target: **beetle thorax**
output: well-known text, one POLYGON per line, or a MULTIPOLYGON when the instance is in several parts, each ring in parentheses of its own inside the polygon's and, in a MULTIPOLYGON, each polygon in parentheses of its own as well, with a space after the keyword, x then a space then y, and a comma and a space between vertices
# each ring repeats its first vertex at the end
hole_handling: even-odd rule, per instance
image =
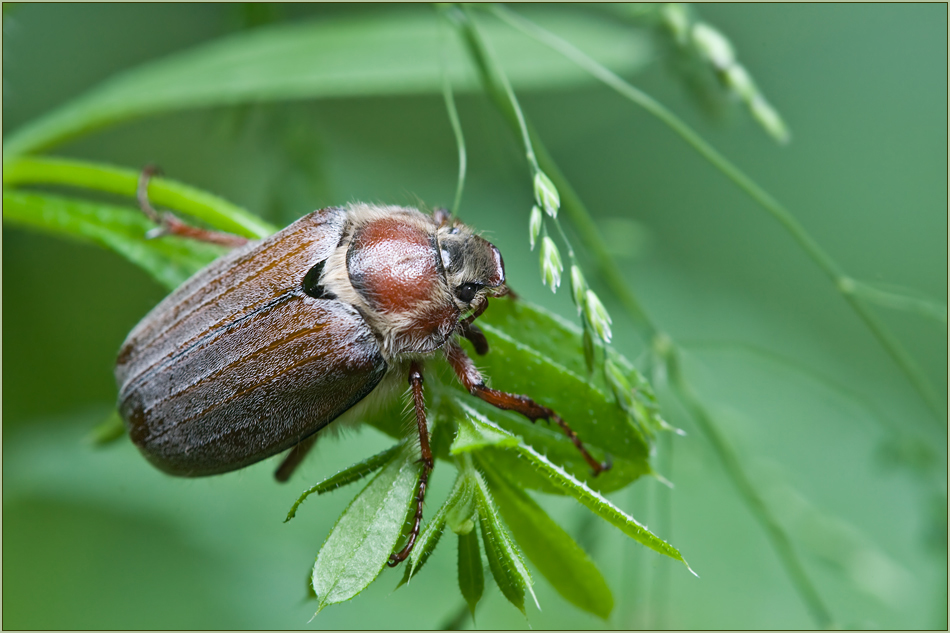
POLYGON ((430 217, 413 209, 356 204, 348 208, 349 225, 340 244, 327 262, 321 284, 342 300, 356 306, 376 334, 383 354, 389 359, 401 355, 424 354, 437 350, 455 330, 461 313, 447 284, 436 246, 436 226, 430 217))

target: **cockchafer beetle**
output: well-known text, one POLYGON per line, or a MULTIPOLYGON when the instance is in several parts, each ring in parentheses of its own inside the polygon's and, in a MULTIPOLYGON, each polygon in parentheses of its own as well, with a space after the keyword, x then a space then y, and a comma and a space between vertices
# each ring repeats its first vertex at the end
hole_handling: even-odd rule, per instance
POLYGON ((503 261, 497 248, 441 209, 429 216, 413 208, 359 204, 316 210, 268 238, 257 241, 189 226, 168 213, 158 213, 147 200, 147 183, 154 170, 147 168, 139 181, 138 198, 143 211, 159 225, 158 231, 230 246, 234 249, 191 277, 155 307, 130 333, 119 351, 115 372, 119 390, 119 409, 134 443, 151 463, 168 474, 189 477, 212 475, 239 469, 291 448, 275 475, 285 482, 314 442, 316 432, 371 395, 390 396, 401 381, 408 379, 422 454, 413 527, 402 550, 390 556, 390 566, 407 558, 419 533, 428 478, 433 467, 423 393, 423 363, 441 352, 467 391, 497 408, 512 410, 532 420, 554 421, 565 431, 596 475, 610 467, 590 456, 577 435, 555 412, 526 397, 489 388, 456 337, 471 340, 478 355, 488 352, 487 339, 473 322, 488 307, 488 298, 508 294, 503 261))

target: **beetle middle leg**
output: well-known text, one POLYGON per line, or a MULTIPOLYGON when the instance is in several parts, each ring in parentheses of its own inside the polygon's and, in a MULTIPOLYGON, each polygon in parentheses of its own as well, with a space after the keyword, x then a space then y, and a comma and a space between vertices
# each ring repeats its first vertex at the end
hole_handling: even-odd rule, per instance
POLYGON ((314 433, 300 442, 289 450, 274 474, 276 481, 283 483, 287 482, 292 475, 303 461, 315 444, 318 438, 318 434, 314 433))
POLYGON ((160 212, 153 207, 148 198, 147 191, 149 182, 154 175, 160 174, 160 170, 155 165, 148 165, 141 171, 136 192, 136 196, 143 214, 159 226, 146 234, 149 238, 169 234, 194 239, 199 241, 232 247, 242 246, 249 241, 246 237, 234 234, 204 229, 187 224, 183 222, 170 212, 160 212))
POLYGON ((390 567, 394 567, 407 558, 412 550, 420 531, 423 512, 423 505, 429 476, 434 464, 433 456, 430 448, 423 393, 423 380, 421 363, 413 361, 410 367, 409 381, 420 439, 422 470, 418 483, 416 498, 416 507, 413 525, 405 546, 397 553, 392 553, 387 563, 390 567))
POLYGON ((575 431, 552 410, 537 403, 526 396, 508 393, 489 388, 485 385, 481 374, 463 349, 453 340, 446 344, 444 348, 447 359, 463 386, 472 394, 500 409, 514 411, 534 422, 540 418, 557 423, 579 451, 596 476, 610 468, 609 461, 599 462, 590 455, 575 431))

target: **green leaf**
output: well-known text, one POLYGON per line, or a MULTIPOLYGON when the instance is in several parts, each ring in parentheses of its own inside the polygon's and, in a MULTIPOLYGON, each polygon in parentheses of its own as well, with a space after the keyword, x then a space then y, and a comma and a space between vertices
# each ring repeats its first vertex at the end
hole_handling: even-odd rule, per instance
POLYGON ((450 449, 450 454, 455 455, 492 446, 504 447, 517 445, 520 441, 517 437, 508 434, 498 433, 485 429, 481 431, 477 430, 472 424, 467 422, 466 417, 472 414, 471 410, 463 406, 457 408, 462 416, 459 420, 457 426, 458 431, 450 449))
MULTIPOLYGON (((435 94, 441 92, 443 64, 455 90, 472 91, 479 85, 470 69, 464 52, 456 38, 447 38, 435 12, 428 8, 402 7, 382 14, 365 12, 301 23, 268 26, 232 35, 118 74, 74 100, 20 128, 6 138, 3 146, 4 162, 17 155, 35 152, 79 135, 121 121, 152 114, 186 109, 280 100, 403 94, 435 94)), ((575 42, 602 64, 622 74, 633 73, 653 57, 646 37, 609 19, 579 11, 541 8, 530 11, 533 18, 556 32, 570 31, 575 42)), ((512 82, 520 89, 553 89, 592 82, 582 69, 495 20, 483 28, 503 59, 512 82)))
POLYGON ((28 227, 71 238, 94 243, 112 250, 145 270, 170 291, 224 252, 222 248, 190 240, 169 236, 147 241, 144 234, 154 226, 139 210, 98 203, 87 202, 46 194, 37 194, 3 190, 3 223, 28 227))
MULTIPOLYGON (((678 550, 654 535, 644 526, 615 506, 608 500, 575 478, 559 466, 553 463, 530 446, 521 443, 509 452, 516 452, 544 475, 552 486, 559 488, 564 494, 569 494, 630 537, 651 549, 682 562, 690 568, 678 550)), ((485 419, 473 417, 469 420, 479 431, 483 429, 505 433, 504 430, 485 419)), ((485 452, 485 459, 492 464, 492 469, 503 469, 503 465, 498 465, 496 458, 497 452, 485 452)))
MULTIPOLYGON (((60 158, 25 157, 19 159, 5 160, 3 166, 3 188, 37 185, 63 185, 135 197, 141 171, 99 163, 60 158)), ((148 190, 149 200, 156 206, 164 206, 183 212, 192 218, 206 222, 219 230, 256 238, 265 237, 275 232, 276 228, 230 202, 207 192, 176 181, 160 177, 153 177, 149 182, 148 190)))
POLYGON ((460 590, 468 605, 474 621, 476 607, 483 594, 484 586, 484 580, 483 565, 479 545, 477 532, 473 530, 466 534, 458 534, 458 579, 460 590))
POLYGON ((532 587, 532 580, 519 551, 502 524, 487 487, 478 472, 473 472, 474 488, 480 526, 486 554, 493 577, 505 597, 524 614, 524 596, 526 588, 530 593, 536 605, 540 609, 532 587))
POLYGON ((306 498, 313 494, 321 495, 359 480, 381 468, 392 459, 395 454, 403 447, 400 443, 371 457, 357 463, 313 486, 300 495, 289 511, 284 522, 289 521, 295 517, 298 508, 306 498))
POLYGON ((408 582, 412 576, 419 571, 428 559, 442 535, 446 522, 448 513, 466 496, 470 496, 464 478, 458 477, 452 490, 434 517, 430 519, 421 533, 413 549, 409 555, 403 580, 399 586, 408 582))
POLYGON ((319 601, 317 613, 329 605, 349 600, 366 588, 381 572, 401 535, 408 509, 414 496, 419 474, 418 454, 405 446, 369 483, 353 500, 338 520, 318 554, 313 571, 313 586, 319 601))
POLYGON ((503 472, 484 467, 495 500, 508 527, 526 555, 538 570, 565 599, 579 608, 606 620, 613 609, 613 600, 609 587, 597 567, 580 546, 528 495, 506 481, 503 472))
MULTIPOLYGON (((490 343, 491 351, 477 361, 495 389, 528 395, 536 401, 555 410, 577 433, 588 449, 599 460, 608 455, 614 464, 613 469, 591 479, 589 467, 568 437, 556 425, 540 420, 535 423, 512 413, 502 413, 466 394, 455 399, 482 414, 512 434, 521 437, 577 477, 588 481, 591 487, 603 491, 618 490, 651 470, 648 463, 649 449, 641 433, 631 424, 627 413, 615 402, 612 394, 601 378, 588 379, 582 352, 583 347, 581 330, 523 301, 494 300, 479 322, 490 343)), ((524 465, 512 464, 512 469, 523 474, 521 481, 524 485, 547 490, 524 465)))
POLYGON ((408 583, 411 579, 425 564, 431 556, 438 544, 444 531, 445 523, 445 513, 440 513, 431 521, 427 525, 426 529, 420 536, 410 554, 409 563, 405 564, 403 577, 396 588, 408 583))
MULTIPOLYGON (((621 488, 649 470, 646 442, 613 399, 603 377, 586 378, 580 329, 521 301, 496 301, 480 323, 491 341, 493 352, 479 359, 497 388, 529 394, 561 413, 595 454, 613 456, 614 468, 586 485, 578 480, 590 475, 576 448, 559 428, 540 422, 536 425, 513 413, 500 411, 453 386, 449 389, 434 372, 427 395, 431 403, 439 456, 477 454, 513 484, 573 496, 644 545, 681 560, 680 554, 590 489, 607 490, 621 488), (459 430, 453 442, 449 431, 457 426, 459 430)), ((172 237, 144 240, 151 223, 137 210, 41 194, 4 191, 5 221, 90 241, 115 250, 172 288, 219 254, 221 249, 172 237)), ((321 607, 353 597, 378 575, 399 536, 412 495, 417 467, 396 459, 388 464, 353 501, 329 537, 314 568, 314 585, 321 588, 321 607), (401 496, 402 503, 391 502, 392 495, 401 496)), ((483 491, 475 495, 479 522, 494 575, 507 598, 523 611, 524 587, 530 587, 530 578, 514 542, 503 528, 482 481, 469 475, 461 480, 478 483, 458 487, 423 532, 405 573, 404 582, 426 562, 451 515, 453 528, 465 534, 471 515, 471 491, 483 491)), ((399 398, 364 420, 398 439, 405 436, 399 398)), ((318 493, 354 480, 385 464, 396 451, 392 449, 310 489, 318 493)), ((657 408, 648 383, 620 356, 611 357, 642 391, 651 415, 657 408)), ((90 165, 66 165, 66 174, 74 174, 88 168, 99 177, 110 172, 90 165)), ((584 598, 590 611, 601 613, 606 609, 584 598)), ((55 170, 63 166, 34 164, 55 170)), ((127 186, 132 173, 122 175, 127 186)), ((31 180, 21 173, 19 183, 31 180)))

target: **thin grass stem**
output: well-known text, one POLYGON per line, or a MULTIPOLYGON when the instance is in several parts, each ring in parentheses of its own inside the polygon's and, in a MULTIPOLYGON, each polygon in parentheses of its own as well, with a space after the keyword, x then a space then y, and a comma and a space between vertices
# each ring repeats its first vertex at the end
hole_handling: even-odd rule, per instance
POLYGON ((689 389, 674 363, 667 362, 678 353, 671 341, 658 330, 626 284, 585 206, 544 148, 537 135, 532 133, 524 117, 517 115, 507 94, 493 80, 494 73, 473 19, 467 13, 457 12, 452 18, 467 48, 481 79, 485 90, 516 133, 528 128, 529 141, 536 148, 539 164, 560 192, 562 207, 567 211, 592 255, 597 261, 607 284, 616 294, 640 329, 657 348, 662 349, 661 360, 666 361, 668 374, 678 396, 684 399, 684 404, 695 416, 701 416, 700 424, 711 438, 714 450, 744 501, 762 525, 786 570, 819 626, 829 626, 833 620, 801 565, 785 532, 771 514, 744 472, 736 456, 723 440, 717 427, 702 405, 689 389))
POLYGON ((843 293, 855 296, 867 302, 883 307, 917 314, 919 316, 937 321, 946 325, 948 321, 948 314, 947 305, 930 299, 910 296, 908 293, 885 290, 868 283, 852 279, 843 279, 838 283, 843 293))
POLYGON ((935 422, 941 425, 942 407, 935 390, 921 368, 900 343, 868 308, 857 295, 841 290, 842 282, 850 279, 836 261, 820 247, 791 213, 743 172, 735 166, 664 106, 582 52, 571 44, 523 17, 501 6, 492 5, 491 10, 498 18, 563 55, 617 92, 659 119, 679 135, 701 155, 774 217, 786 229, 805 252, 834 283, 849 304, 902 370, 936 417, 935 422))
POLYGON ((447 70, 445 49, 443 45, 442 86, 443 96, 448 116, 450 121, 457 145, 459 166, 457 186, 451 210, 454 215, 458 214, 466 176, 467 162, 467 154, 464 136, 456 106, 450 79, 447 70))
POLYGON ((817 589, 810 580, 799 558, 787 533, 772 515, 764 501, 742 468, 739 458, 718 428, 709 413, 683 378, 675 352, 672 348, 666 364, 670 387, 706 436, 730 479, 746 505, 764 530, 797 591, 820 628, 834 628, 834 620, 817 589))

